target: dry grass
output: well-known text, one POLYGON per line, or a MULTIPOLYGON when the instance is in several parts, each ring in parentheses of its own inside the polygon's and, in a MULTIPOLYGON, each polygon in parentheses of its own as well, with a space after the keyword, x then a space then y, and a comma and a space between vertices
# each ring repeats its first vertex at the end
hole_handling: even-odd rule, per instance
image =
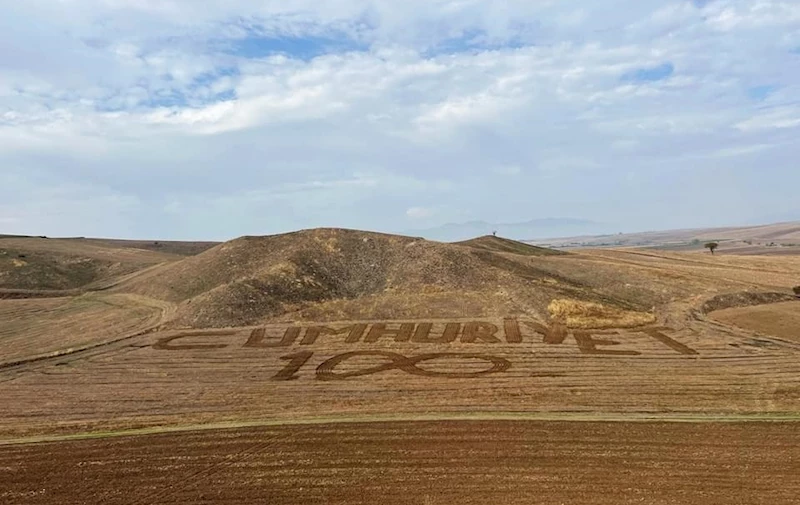
POLYGON ((581 298, 617 306, 614 296, 602 296, 583 286, 571 284, 568 279, 556 284, 538 281, 552 275, 538 270, 535 262, 543 258, 531 256, 543 251, 555 258, 571 258, 550 251, 499 239, 499 246, 520 245, 525 254, 509 254, 400 236, 336 229, 321 229, 264 237, 244 237, 221 245, 196 256, 166 265, 120 286, 119 290, 180 304, 174 326, 203 327, 242 326, 283 319, 291 315, 322 320, 377 318, 466 317, 497 313, 543 315, 550 300, 581 292, 581 298), (434 292, 443 294, 435 300, 425 300, 420 295, 434 292), (483 300, 484 307, 474 308, 473 299, 483 300))
POLYGON ((584 329, 621 328, 627 328, 641 326, 655 322, 656 318, 652 313, 629 311, 607 306, 597 303, 566 299, 556 299, 549 304, 548 311, 552 319, 566 321, 567 327, 584 329))
POLYGON ((95 283, 107 281, 127 275, 157 264, 180 260, 181 256, 166 253, 70 240, 34 238, 0 238, 0 288, 14 290, 69 290, 87 287, 95 283))
POLYGON ((640 325, 652 320, 651 308, 661 315, 666 307, 682 301, 707 299, 723 294, 751 291, 777 291, 795 286, 800 275, 800 258, 747 258, 637 251, 586 251, 567 255, 495 237, 482 237, 460 245, 436 243, 415 238, 324 228, 268 237, 243 237, 188 258, 100 242, 44 239, 0 239, 0 287, 31 290, 52 289, 64 296, 74 294, 66 289, 104 289, 117 285, 112 292, 133 293, 179 305, 174 326, 209 327, 249 325, 295 317, 304 320, 445 317, 525 314, 544 319, 553 300, 579 300, 590 305, 568 309, 573 328, 640 325), (26 253, 26 259, 18 259, 18 252, 26 253))
POLYGON ((536 256, 501 252, 518 244, 493 237, 473 240, 483 247, 438 243, 407 237, 337 229, 318 229, 266 237, 244 237, 221 245, 201 254, 159 267, 120 285, 115 291, 132 293, 180 304, 173 327, 218 327, 250 325, 291 319, 327 321, 345 319, 456 317, 524 314, 544 319, 553 300, 576 300, 593 305, 568 309, 573 328, 636 326, 654 321, 653 313, 664 314, 676 303, 695 303, 723 294, 750 291, 779 291, 796 285, 800 270, 800 258, 716 257, 686 254, 620 250, 581 251, 577 254, 536 256), (474 297, 485 300, 477 309, 471 301, 474 297), (435 292, 435 300, 426 296, 435 292))
POLYGON ((562 256, 569 253, 558 250, 535 246, 521 242, 494 236, 485 236, 474 239, 455 243, 483 250, 516 254, 527 256, 562 256))

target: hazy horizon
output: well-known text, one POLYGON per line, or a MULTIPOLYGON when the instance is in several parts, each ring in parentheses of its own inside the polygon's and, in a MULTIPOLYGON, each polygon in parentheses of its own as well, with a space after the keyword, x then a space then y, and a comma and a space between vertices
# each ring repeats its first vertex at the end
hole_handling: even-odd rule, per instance
POLYGON ((430 240, 449 242, 465 240, 490 235, 499 229, 497 236, 515 240, 540 242, 551 239, 563 239, 614 236, 619 234, 628 235, 636 235, 650 233, 664 233, 696 230, 700 231, 718 229, 743 229, 774 225, 797 223, 800 225, 800 220, 762 223, 751 223, 738 225, 718 227, 708 227, 698 226, 694 227, 662 229, 658 228, 646 229, 636 229, 624 231, 602 231, 610 228, 601 228, 595 233, 559 234, 561 235, 544 234, 525 236, 503 233, 503 226, 514 226, 525 223, 491 223, 479 221, 460 223, 447 223, 441 226, 425 229, 412 229, 399 231, 363 228, 341 227, 310 227, 287 230, 271 233, 245 233, 217 238, 199 237, 188 238, 182 237, 152 236, 92 235, 74 235, 56 234, 52 235, 28 233, 6 233, 0 229, 0 237, 7 236, 29 237, 33 238, 42 237, 54 239, 73 239, 77 238, 117 240, 179 242, 224 242, 244 236, 265 236, 321 228, 347 229, 361 232, 392 234, 421 237, 430 240), (450 227, 464 229, 469 225, 484 225, 481 229, 474 232, 461 234, 457 237, 446 237, 447 231, 450 227))
POLYGON ((339 227, 399 233, 473 221, 514 223, 550 218, 600 222, 609 233, 751 225, 800 220, 798 149, 800 118, 800 4, 777 0, 595 1, 554 2, 437 0, 312 2, 163 0, 159 2, 79 0, 58 3, 33 0, 4 4, 0 38, 0 233, 11 234, 177 240, 223 240, 243 235, 263 235, 317 227, 339 227))

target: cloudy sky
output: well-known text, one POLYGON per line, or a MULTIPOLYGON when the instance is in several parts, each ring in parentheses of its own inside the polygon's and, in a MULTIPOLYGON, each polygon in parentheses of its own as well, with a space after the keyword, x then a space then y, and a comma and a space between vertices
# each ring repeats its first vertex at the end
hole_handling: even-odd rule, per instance
POLYGON ((552 217, 594 220, 620 231, 737 224, 800 219, 800 8, 798 0, 103 0, 0 0, 0 233, 191 239, 220 239, 322 226, 398 231, 473 220, 511 222, 552 217))

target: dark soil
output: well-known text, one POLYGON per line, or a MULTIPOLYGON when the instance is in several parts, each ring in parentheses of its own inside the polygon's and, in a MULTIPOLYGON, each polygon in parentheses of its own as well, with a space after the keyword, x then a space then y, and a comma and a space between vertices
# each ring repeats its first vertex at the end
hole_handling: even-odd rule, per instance
POLYGON ((477 421, 473 422, 411 422, 294 426, 198 432, 0 447, 0 501, 6 505, 71 504, 246 504, 475 504, 666 505, 796 504, 800 491, 800 436, 796 423, 634 423, 477 421))

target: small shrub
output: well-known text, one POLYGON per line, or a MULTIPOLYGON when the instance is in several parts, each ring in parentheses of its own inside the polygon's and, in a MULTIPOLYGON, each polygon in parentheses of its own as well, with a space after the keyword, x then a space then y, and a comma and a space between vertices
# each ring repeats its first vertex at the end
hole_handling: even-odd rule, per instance
POLYGON ((793 288, 793 292, 799 297, 800 297, 800 286, 796 286, 793 288))

